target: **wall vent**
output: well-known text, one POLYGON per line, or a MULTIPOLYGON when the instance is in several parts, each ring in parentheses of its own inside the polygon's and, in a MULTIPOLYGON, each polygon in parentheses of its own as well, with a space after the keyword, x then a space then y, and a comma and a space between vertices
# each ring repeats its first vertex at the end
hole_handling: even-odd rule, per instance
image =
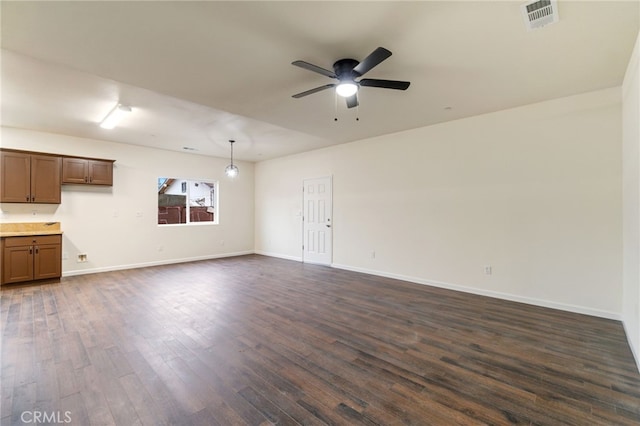
POLYGON ((521 4, 521 9, 527 30, 532 31, 530 30, 538 29, 550 24, 557 22, 559 18, 556 0, 537 0, 535 1, 530 1, 522 5, 521 4))

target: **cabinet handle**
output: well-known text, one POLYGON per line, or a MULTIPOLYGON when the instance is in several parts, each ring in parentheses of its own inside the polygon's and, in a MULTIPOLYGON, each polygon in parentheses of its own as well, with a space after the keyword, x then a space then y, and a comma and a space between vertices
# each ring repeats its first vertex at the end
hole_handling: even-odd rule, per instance
POLYGON ((33 254, 33 248, 31 245, 29 248, 29 254, 33 254))
POLYGON ((85 183, 89 182, 88 181, 88 177, 86 175, 84 178, 85 183))
POLYGON ((36 246, 35 249, 35 253, 38 254, 39 254, 39 246, 36 246))

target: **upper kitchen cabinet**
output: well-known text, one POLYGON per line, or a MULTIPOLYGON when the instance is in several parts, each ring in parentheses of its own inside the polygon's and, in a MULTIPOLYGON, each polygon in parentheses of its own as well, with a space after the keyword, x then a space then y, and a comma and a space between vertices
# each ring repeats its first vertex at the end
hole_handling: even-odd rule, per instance
POLYGON ((62 183, 67 184, 79 184, 102 185, 112 186, 113 182, 113 160, 92 159, 71 157, 64 157, 62 169, 62 183))
POLYGON ((0 202, 13 203, 28 203, 61 204, 61 180, 62 158, 59 156, 7 150, 1 150, 0 155, 0 202))

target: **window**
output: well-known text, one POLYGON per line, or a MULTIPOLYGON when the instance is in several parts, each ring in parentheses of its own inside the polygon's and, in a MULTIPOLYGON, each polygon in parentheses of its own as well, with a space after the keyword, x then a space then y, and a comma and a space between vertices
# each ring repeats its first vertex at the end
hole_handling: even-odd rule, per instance
POLYGON ((217 182, 209 182, 200 180, 160 177, 158 181, 158 225, 165 225, 188 224, 205 223, 218 224, 217 206, 218 202, 217 191, 217 182))

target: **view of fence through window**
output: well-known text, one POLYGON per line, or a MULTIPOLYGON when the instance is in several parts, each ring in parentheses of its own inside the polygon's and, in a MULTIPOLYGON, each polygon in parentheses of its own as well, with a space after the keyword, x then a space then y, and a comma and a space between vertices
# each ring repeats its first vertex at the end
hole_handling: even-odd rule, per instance
POLYGON ((217 192, 217 182, 209 182, 201 180, 159 177, 158 182, 158 225, 168 225, 202 223, 218 223, 217 210, 218 199, 217 192))

